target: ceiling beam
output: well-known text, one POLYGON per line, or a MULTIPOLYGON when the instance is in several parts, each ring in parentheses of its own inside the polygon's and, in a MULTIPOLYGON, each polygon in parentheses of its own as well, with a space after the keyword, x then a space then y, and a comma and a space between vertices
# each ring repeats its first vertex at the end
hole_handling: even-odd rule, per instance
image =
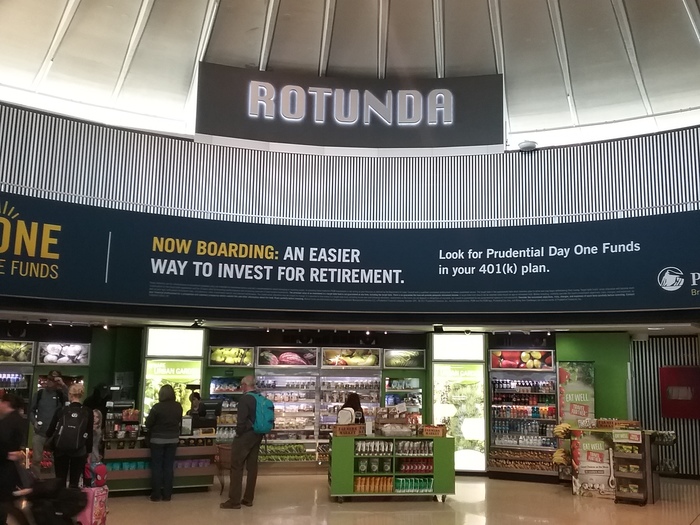
POLYGON ((490 21, 492 33, 492 37, 494 49, 494 55, 497 73, 504 74, 504 52, 503 33, 500 12, 500 0, 489 0, 488 4, 490 21))
POLYGON ((138 15, 137 16, 120 72, 112 92, 112 100, 116 101, 122 88, 126 77, 130 69, 134 57, 152 10, 155 0, 142 0, 138 15))
POLYGON ((378 27, 378 46, 377 69, 377 75, 379 79, 384 79, 386 76, 387 64, 387 49, 388 35, 389 13, 389 8, 390 0, 379 0, 378 27))
POLYGON ((268 64, 279 10, 280 0, 268 0, 267 9, 265 17, 265 23, 263 31, 259 63, 259 71, 266 71, 268 64))
MULTIPOLYGON (((500 0, 489 0, 488 4, 490 21, 494 51, 495 64, 497 73, 502 75, 505 79, 505 66, 503 34, 500 6, 500 0)), ((504 138, 504 145, 508 146, 509 122, 507 98, 507 93, 505 87, 505 81, 503 81, 503 118, 504 124, 503 128, 504 138)))
POLYGON ((696 38, 700 43, 700 10, 695 0, 682 0, 687 13, 689 17, 695 33, 696 38))
POLYGON ((198 65, 204 59, 213 30, 220 3, 220 0, 208 0, 207 10, 204 17, 197 50, 191 83, 188 91, 188 95, 185 104, 186 111, 192 115, 192 118, 188 119, 189 122, 193 122, 197 119, 194 116, 196 112, 196 106, 194 102, 196 99, 195 95, 198 82, 198 65))
POLYGON ((63 11, 62 15, 43 61, 33 81, 32 88, 34 92, 38 91, 53 64, 54 59, 76 13, 81 0, 68 0, 63 11))
POLYGON ((640 69, 630 25, 629 20, 623 0, 611 0, 612 5, 621 35, 639 92, 646 111, 647 115, 652 115, 653 111, 640 69))
POLYGON ((579 121, 574 97, 568 58, 568 53, 564 31, 559 0, 548 0, 548 4, 558 57, 566 92, 568 104, 573 125, 578 127, 579 121))
POLYGON ((444 15, 445 9, 444 4, 444 0, 433 0, 433 17, 436 71, 437 78, 445 78, 445 36, 444 15))
POLYGON ((322 77, 326 76, 328 66, 333 29, 336 6, 337 0, 325 0, 322 36, 319 61, 319 76, 322 77))

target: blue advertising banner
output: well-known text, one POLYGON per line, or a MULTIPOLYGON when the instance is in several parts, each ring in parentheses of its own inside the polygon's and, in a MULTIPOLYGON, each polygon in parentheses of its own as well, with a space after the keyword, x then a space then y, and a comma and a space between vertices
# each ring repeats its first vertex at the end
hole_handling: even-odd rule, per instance
POLYGON ((255 146, 247 141, 341 148, 368 148, 376 151, 385 148, 420 148, 469 147, 502 145, 504 141, 503 116, 503 81, 501 75, 433 79, 415 78, 375 79, 363 78, 334 78, 236 68, 203 62, 199 64, 196 121, 196 140, 209 143, 215 136, 217 143, 246 147, 255 146))
POLYGON ((690 240, 700 237, 700 211, 609 221, 551 225, 476 229, 402 230, 315 228, 220 222, 127 212, 0 193, 0 295, 8 296, 126 304, 347 312, 486 313, 559 312, 697 308, 700 304, 700 248, 690 240))

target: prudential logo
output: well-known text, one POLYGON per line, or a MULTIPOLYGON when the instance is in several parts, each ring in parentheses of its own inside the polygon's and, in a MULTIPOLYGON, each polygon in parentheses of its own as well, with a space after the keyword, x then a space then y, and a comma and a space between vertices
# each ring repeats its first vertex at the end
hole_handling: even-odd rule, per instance
POLYGON ((666 291, 675 291, 681 288, 685 280, 683 276, 683 272, 679 269, 675 267, 666 267, 660 271, 657 277, 657 282, 662 289, 666 291))

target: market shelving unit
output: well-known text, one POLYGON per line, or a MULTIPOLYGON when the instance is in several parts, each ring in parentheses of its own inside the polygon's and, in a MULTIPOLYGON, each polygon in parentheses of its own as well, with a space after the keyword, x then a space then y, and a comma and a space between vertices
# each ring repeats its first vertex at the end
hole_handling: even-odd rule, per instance
POLYGON ((330 496, 336 498, 338 502, 343 502, 345 498, 356 496, 432 496, 436 499, 440 498, 445 502, 446 496, 455 493, 454 438, 410 437, 347 437, 333 436, 328 477, 329 477, 330 496))
POLYGON ((491 401, 490 424, 490 443, 487 470, 491 473, 506 473, 545 476, 558 476, 558 471, 552 461, 558 443, 552 432, 557 423, 557 381, 552 350, 508 350, 500 351, 490 350, 490 397, 491 401))
MULTIPOLYGON (((190 436, 183 436, 181 440, 181 446, 177 447, 176 455, 174 488, 183 488, 206 487, 212 486, 217 469, 215 459, 217 451, 213 438, 194 438, 190 436)), ((150 448, 115 448, 105 450, 104 461, 108 470, 108 480, 110 491, 144 490, 151 488, 150 453, 150 448)))
POLYGON ((643 432, 639 430, 614 430, 613 435, 614 448, 613 455, 614 459, 615 495, 615 502, 637 503, 641 505, 654 502, 653 489, 651 455, 650 438, 643 432))

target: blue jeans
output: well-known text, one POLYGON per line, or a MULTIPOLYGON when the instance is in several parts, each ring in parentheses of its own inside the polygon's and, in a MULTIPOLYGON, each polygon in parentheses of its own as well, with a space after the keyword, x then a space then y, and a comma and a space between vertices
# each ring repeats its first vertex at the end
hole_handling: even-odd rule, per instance
POLYGON ((172 497, 174 477, 174 464, 177 444, 157 444, 151 443, 150 447, 151 451, 152 492, 151 496, 155 498, 168 498, 172 497))

